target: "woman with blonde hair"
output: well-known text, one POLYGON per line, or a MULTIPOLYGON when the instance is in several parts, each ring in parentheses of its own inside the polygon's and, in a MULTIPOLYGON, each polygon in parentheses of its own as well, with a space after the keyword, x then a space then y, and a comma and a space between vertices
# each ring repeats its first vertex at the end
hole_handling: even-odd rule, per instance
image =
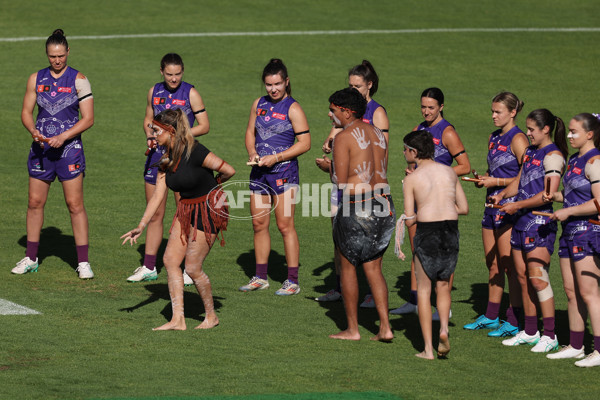
POLYGON ((121 237, 126 242, 135 243, 162 202, 168 188, 181 194, 173 221, 168 242, 163 261, 167 270, 169 291, 172 303, 173 316, 170 322, 154 329, 159 330, 186 330, 184 314, 183 297, 184 280, 180 265, 184 258, 187 273, 192 279, 203 301, 205 312, 205 319, 196 329, 207 329, 218 325, 219 320, 215 312, 210 281, 202 267, 203 263, 220 231, 226 230, 228 219, 228 213, 223 192, 220 187, 220 183, 225 182, 235 174, 235 169, 195 140, 184 112, 179 109, 162 111, 152 122, 151 126, 158 144, 165 147, 166 151, 159 163, 159 171, 154 193, 138 226, 121 237))

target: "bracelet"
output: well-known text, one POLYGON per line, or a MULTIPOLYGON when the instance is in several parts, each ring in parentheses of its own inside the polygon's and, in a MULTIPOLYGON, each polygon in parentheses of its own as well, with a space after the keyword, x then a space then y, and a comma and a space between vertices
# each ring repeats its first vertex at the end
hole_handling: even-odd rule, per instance
POLYGON ((277 153, 275 154, 276 158, 276 162, 279 162, 279 153, 277 153))

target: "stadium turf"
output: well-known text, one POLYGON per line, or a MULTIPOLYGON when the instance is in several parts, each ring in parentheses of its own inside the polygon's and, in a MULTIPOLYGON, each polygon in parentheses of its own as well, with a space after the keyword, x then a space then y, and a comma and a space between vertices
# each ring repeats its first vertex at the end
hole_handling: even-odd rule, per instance
MULTIPOLYGON (((461 327, 486 310, 487 276, 480 235, 484 195, 470 184, 464 185, 472 212, 460 220, 461 251, 454 284, 449 359, 427 362, 413 356, 423 348, 417 315, 390 317, 396 339, 389 345, 366 340, 377 332, 375 310, 359 310, 361 342, 333 341, 326 336, 346 327, 342 303, 318 304, 313 300, 334 285, 330 221, 305 191, 306 201, 298 205, 296 223, 301 246, 300 295, 284 298, 272 295, 286 277, 282 240, 273 222, 269 278, 273 290, 242 294, 236 289, 247 282, 254 271, 251 221, 241 218, 230 221, 224 249, 215 245, 204 266, 211 279, 220 325, 209 331, 192 330, 202 318, 202 303, 193 289, 185 289, 187 332, 152 332, 171 316, 165 269, 160 262, 158 281, 131 285, 124 280, 140 265, 143 246, 120 246, 119 236, 138 224, 145 206, 142 175, 145 146, 142 125, 148 89, 160 79, 159 60, 166 52, 178 52, 185 62, 185 80, 197 86, 206 106, 212 130, 200 141, 237 168, 236 180, 248 180, 244 134, 252 101, 264 93, 259 74, 272 56, 282 58, 288 66, 294 96, 306 112, 312 133, 312 149, 300 158, 301 182, 319 187, 329 180, 313 163, 330 128, 327 97, 346 85, 347 69, 368 58, 380 76, 380 88, 374 98, 386 107, 391 122, 389 176, 396 207, 401 210, 401 181, 403 176, 402 137, 421 121, 419 95, 427 87, 438 86, 446 93, 445 117, 454 124, 466 147, 473 167, 482 174, 486 168, 487 137, 494 128, 490 116, 490 99, 501 90, 513 91, 526 103, 518 124, 522 126, 527 112, 544 106, 566 121, 579 112, 599 112, 600 44, 597 4, 592 0, 506 1, 324 1, 143 1, 61 2, 0 0, 0 49, 3 78, 0 82, 0 122, 3 150, 0 162, 0 298, 42 313, 34 315, 0 315, 0 399, 169 398, 359 398, 368 395, 372 398, 595 398, 600 388, 598 369, 582 370, 568 360, 549 360, 526 347, 506 348, 483 332, 464 332, 461 327), (38 272, 17 277, 9 271, 24 255, 27 194, 26 160, 31 140, 19 119, 27 76, 46 66, 44 39, 59 27, 65 31, 71 48, 68 64, 82 71, 91 81, 95 104, 95 124, 83 137, 87 160, 85 199, 90 225, 90 260, 97 277, 89 282, 76 279, 74 239, 59 183, 53 183, 45 210, 38 272)), ((398 261, 389 250, 382 263, 390 292, 390 308, 399 307, 409 296, 409 263, 398 261)), ((569 337, 565 298, 555 254, 550 274, 556 297, 558 342, 565 345, 569 337)), ((168 230, 174 209, 171 195, 164 224, 168 230)), ((247 205, 232 212, 241 217, 249 215, 247 205)), ((585 341, 589 353, 592 338, 588 329, 585 341)), ((361 295, 368 289, 361 279, 361 295)))

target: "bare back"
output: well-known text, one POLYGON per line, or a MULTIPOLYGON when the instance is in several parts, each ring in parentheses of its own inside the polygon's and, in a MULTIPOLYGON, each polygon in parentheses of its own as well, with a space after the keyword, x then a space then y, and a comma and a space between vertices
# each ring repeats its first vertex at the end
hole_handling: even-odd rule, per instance
POLYGON ((342 131, 335 136, 333 148, 334 169, 338 184, 342 187, 346 184, 346 191, 350 194, 354 194, 372 190, 377 186, 387 185, 388 144, 382 132, 377 128, 360 120, 356 119, 342 131))
POLYGON ((419 160, 418 167, 415 171, 406 177, 404 181, 405 201, 405 214, 414 215, 416 205, 417 213, 417 221, 428 222, 458 219, 459 212, 464 214, 463 209, 466 205, 466 198, 455 172, 452 168, 432 160, 425 162, 419 160))

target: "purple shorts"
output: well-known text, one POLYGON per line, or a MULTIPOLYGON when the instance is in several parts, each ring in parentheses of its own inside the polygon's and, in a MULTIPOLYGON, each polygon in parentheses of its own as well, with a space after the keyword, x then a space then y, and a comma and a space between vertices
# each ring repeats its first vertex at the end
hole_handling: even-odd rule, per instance
POLYGON ((277 172, 268 172, 268 169, 255 166, 251 169, 249 189, 255 194, 270 195, 274 194, 278 195, 282 194, 287 190, 293 187, 297 187, 299 183, 299 177, 297 160, 294 162, 290 162, 277 172))
POLYGON ((557 229, 557 225, 555 221, 551 221, 545 224, 533 224, 526 230, 520 230, 513 228, 511 235, 511 248, 527 253, 537 248, 546 248, 551 256, 554 251, 554 247, 557 229))
POLYGON ((486 229, 497 230, 501 229, 509 225, 513 225, 515 221, 515 216, 504 213, 497 209, 491 209, 485 208, 484 215, 482 219, 482 227, 486 229))
POLYGON ((152 149, 147 158, 144 169, 144 181, 155 186, 158 174, 158 167, 153 165, 157 164, 163 155, 165 150, 160 146, 158 148, 152 149))
POLYGON ((75 178, 84 173, 86 165, 84 153, 81 141, 78 137, 66 142, 61 148, 51 148, 46 144, 44 148, 41 148, 38 143, 33 143, 30 150, 28 161, 29 176, 36 179, 53 182, 57 176, 59 181, 67 181, 75 178))
POLYGON ((563 231, 559 241, 559 248, 558 252, 559 258, 569 258, 574 261, 578 261, 588 256, 592 256, 600 254, 600 227, 589 223, 585 219, 575 223, 573 222, 567 224, 563 223, 563 231))

